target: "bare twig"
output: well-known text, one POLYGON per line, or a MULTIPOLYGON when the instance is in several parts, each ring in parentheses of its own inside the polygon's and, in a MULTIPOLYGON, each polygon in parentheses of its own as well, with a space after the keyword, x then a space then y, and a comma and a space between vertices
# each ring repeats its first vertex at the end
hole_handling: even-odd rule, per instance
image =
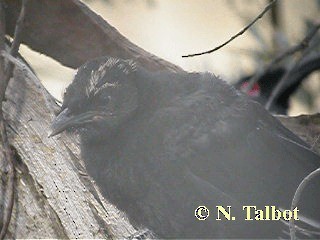
MULTIPOLYGON (((272 63, 273 65, 288 56, 298 51, 303 51, 299 59, 289 68, 273 90, 265 106, 266 109, 269 110, 272 104, 281 91, 283 86, 294 70, 300 63, 300 62, 307 54, 306 50, 311 40, 316 34, 317 32, 320 28, 320 21, 318 21, 309 32, 305 38, 298 44, 294 46, 287 51, 283 54, 276 58, 272 63)), ((269 70, 273 67, 270 63, 271 66, 268 66, 268 70, 269 70)))
MULTIPOLYGON (((19 17, 17 21, 14 33, 14 36, 12 44, 10 51, 10 55, 14 57, 16 57, 18 53, 19 48, 21 41, 23 28, 23 24, 25 15, 25 7, 28 1, 29 0, 23 0, 22 3, 22 5, 19 17)), ((6 68, 6 75, 5 82, 2 84, 5 85, 1 87, 0 91, 0 97, 4 97, 6 88, 10 79, 11 78, 14 66, 15 65, 11 63, 10 62, 6 68)), ((0 99, 0 100, 4 100, 2 99, 0 99)))
MULTIPOLYGON (((274 4, 271 9, 270 15, 271 13, 271 19, 270 17, 272 25, 272 26, 275 30, 280 28, 281 22, 280 16, 281 17, 279 6, 278 4, 274 4)), ((271 0, 267 0, 271 3, 273 1, 271 0)))
POLYGON ((236 34, 234 35, 228 40, 222 44, 218 46, 213 49, 206 51, 198 53, 185 55, 182 56, 183 58, 190 57, 198 56, 206 54, 209 54, 223 47, 245 32, 258 20, 263 17, 263 16, 272 6, 277 0, 273 0, 272 2, 268 4, 260 14, 252 21, 240 31, 236 34))
MULTIPOLYGON (((12 75, 14 66, 12 63, 8 62, 7 66, 5 66, 3 57, 0 56, 1 73, 0 92, 0 127, 1 139, 3 147, 3 152, 5 163, 7 163, 8 178, 7 187, 7 203, 4 209, 3 223, 2 228, 0 234, 0 239, 4 239, 6 235, 11 218, 14 200, 14 181, 15 171, 12 152, 10 146, 8 139, 5 122, 2 109, 2 104, 5 97, 5 93, 10 79, 12 75)), ((23 0, 19 17, 15 28, 15 32, 13 42, 9 53, 13 56, 17 55, 21 41, 21 37, 23 29, 23 25, 26 9, 25 10, 28 0, 23 0)), ((4 37, 5 33, 4 26, 3 24, 0 34, 1 40, 2 41, 1 46, 2 47, 1 52, 4 48, 4 37)), ((0 3, 1 22, 4 24, 4 12, 2 4, 2 0, 0 3)))
MULTIPOLYGON (((34 72, 30 69, 28 65, 19 58, 16 58, 12 56, 7 52, 6 51, 2 51, 1 53, 0 51, 0 56, 1 56, 9 62, 13 64, 14 64, 15 67, 17 67, 23 71, 27 79, 37 79, 37 78, 34 72)), ((52 103, 50 103, 48 99, 52 98, 50 94, 50 98, 46 97, 44 99, 45 103, 52 115, 53 116, 55 116, 58 110, 59 112, 60 108, 58 106, 56 109, 52 110, 52 103)), ((62 104, 60 100, 54 99, 54 103, 61 106, 62 104)), ((43 90, 43 94, 47 97, 49 93, 47 91, 42 89, 41 91, 43 90)))
POLYGON ((307 234, 315 235, 320 236, 320 231, 315 231, 307 229, 297 226, 295 226, 295 229, 299 231, 300 232, 307 234))
MULTIPOLYGON (((304 189, 311 180, 317 176, 320 175, 320 167, 312 172, 307 176, 303 179, 303 180, 299 185, 294 195, 291 206, 291 211, 292 211, 297 207, 302 193, 304 189)), ((295 236, 296 229, 294 223, 294 218, 291 218, 290 221, 289 227, 291 240, 295 240, 296 238, 296 234, 295 236)))
MULTIPOLYGON (((294 227, 296 228, 294 229, 304 234, 315 235, 319 235, 320 237, 320 231, 316 231, 307 229, 296 225, 294 227)), ((280 221, 284 224, 289 227, 290 226, 290 222, 285 221, 287 220, 280 219, 280 221)), ((290 236, 290 232, 288 232, 289 237, 290 236)))

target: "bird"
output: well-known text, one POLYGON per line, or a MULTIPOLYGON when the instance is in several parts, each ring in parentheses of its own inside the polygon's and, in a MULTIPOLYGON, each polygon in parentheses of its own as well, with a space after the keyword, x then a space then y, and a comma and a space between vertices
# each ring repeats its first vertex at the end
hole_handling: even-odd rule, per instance
MULTIPOLYGON (((290 99, 292 96, 306 79, 314 72, 320 69, 320 56, 316 54, 310 54, 304 58, 290 74, 288 80, 284 85, 278 96, 275 100, 274 104, 271 106, 270 111, 276 114, 286 115, 290 106, 290 99)), ((252 88, 248 93, 249 96, 263 105, 266 104, 272 92, 280 81, 285 75, 288 70, 286 66, 277 66, 262 74, 252 88)), ((242 77, 233 84, 235 88, 243 91, 248 87, 249 81, 254 75, 249 75, 242 77)))
MULTIPOLYGON (((299 184, 308 174, 320 166, 319 156, 302 140, 285 127, 259 104, 211 73, 156 71, 151 72, 133 60, 104 56, 90 60, 80 66, 71 84, 66 88, 60 112, 53 121, 51 127, 51 137, 64 131, 79 135, 81 155, 84 160, 88 174, 95 180, 105 198, 126 214, 130 222, 137 228, 145 227, 160 238, 267 238, 288 237, 288 220, 256 220, 257 214, 251 206, 261 209, 272 206, 277 209, 290 209, 292 199, 299 184), (246 216, 249 208, 251 216, 246 216)), ((297 231, 304 238, 311 237, 310 232, 320 229, 320 212, 319 208, 320 190, 320 180, 318 177, 309 183, 303 193, 298 206, 298 225, 308 231, 297 231)))

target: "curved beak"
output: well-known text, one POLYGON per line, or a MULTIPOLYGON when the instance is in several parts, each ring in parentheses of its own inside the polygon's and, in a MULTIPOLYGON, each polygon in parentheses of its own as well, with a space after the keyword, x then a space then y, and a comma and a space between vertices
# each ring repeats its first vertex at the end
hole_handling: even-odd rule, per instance
POLYGON ((85 112, 78 115, 72 115, 70 110, 66 107, 53 121, 51 127, 51 133, 47 137, 51 137, 56 135, 71 127, 81 125, 85 123, 91 122, 95 116, 95 113, 92 111, 85 112))

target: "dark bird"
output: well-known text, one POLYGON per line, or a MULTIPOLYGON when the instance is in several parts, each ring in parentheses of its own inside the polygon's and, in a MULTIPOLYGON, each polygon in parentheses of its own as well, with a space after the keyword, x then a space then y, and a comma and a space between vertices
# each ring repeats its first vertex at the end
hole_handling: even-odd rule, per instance
MULTIPOLYGON (((286 115, 290 105, 290 99, 292 96, 306 79, 315 71, 320 70, 320 55, 316 54, 305 57, 297 67, 293 70, 289 76, 288 81, 284 84, 275 100, 273 105, 271 106, 270 111, 277 114, 281 114, 286 115)), ((258 80, 253 87, 248 93, 249 96, 263 105, 265 105, 269 98, 272 92, 275 88, 279 82, 284 76, 287 70, 286 67, 277 67, 270 70, 261 75, 258 80)), ((248 86, 249 82, 253 75, 248 75, 250 76, 245 76, 239 79, 234 85, 237 89, 241 90, 245 90, 248 86)))
MULTIPOLYGON (((319 156, 312 151, 307 144, 287 129, 261 106, 210 73, 192 73, 150 72, 136 65, 133 61, 102 57, 88 62, 79 68, 74 80, 66 90, 61 111, 52 124, 52 136, 65 130, 77 132, 81 139, 81 153, 86 163, 87 171, 95 180, 106 198, 126 213, 133 225, 146 227, 162 238, 276 238, 289 231, 285 221, 244 221, 247 216, 243 206, 257 206, 257 209, 265 209, 265 206, 275 206, 279 209, 290 209, 292 198, 300 182, 312 171, 320 166, 319 156), (210 212, 203 211, 197 212, 208 217, 204 222, 195 218, 195 210, 200 206, 206 206, 210 212), (231 216, 220 214, 221 220, 217 220, 217 207, 222 205, 231 216), (227 206, 231 206, 230 213, 227 206)), ((310 230, 320 229, 320 179, 318 178, 308 185, 299 204, 298 225, 310 230)), ((251 219, 256 217, 255 211, 251 211, 251 219)), ((306 232, 301 236, 308 237, 310 233, 306 232)))

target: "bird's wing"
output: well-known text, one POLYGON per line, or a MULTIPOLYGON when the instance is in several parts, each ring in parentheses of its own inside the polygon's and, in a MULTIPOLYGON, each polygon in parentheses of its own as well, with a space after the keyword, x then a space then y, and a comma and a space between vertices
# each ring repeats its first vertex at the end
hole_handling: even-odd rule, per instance
MULTIPOLYGON (((301 181, 312 171, 320 166, 319 156, 310 150, 308 145, 288 130, 277 120, 268 113, 258 104, 241 97, 236 98, 232 101, 226 102, 222 100, 220 109, 215 106, 217 99, 204 92, 197 92, 194 96, 190 95, 185 99, 177 100, 176 104, 169 108, 164 109, 155 116, 162 124, 165 120, 167 125, 164 129, 164 151, 168 153, 168 164, 181 168, 181 175, 196 185, 196 194, 203 197, 205 202, 218 195, 224 194, 226 201, 232 200, 243 205, 255 205, 259 206, 272 205, 286 209, 290 209, 290 204, 296 189, 301 181)), ((314 218, 320 218, 320 213, 318 205, 320 194, 319 188, 320 184, 319 179, 311 183, 304 193, 304 197, 300 205, 301 213, 314 218)))

